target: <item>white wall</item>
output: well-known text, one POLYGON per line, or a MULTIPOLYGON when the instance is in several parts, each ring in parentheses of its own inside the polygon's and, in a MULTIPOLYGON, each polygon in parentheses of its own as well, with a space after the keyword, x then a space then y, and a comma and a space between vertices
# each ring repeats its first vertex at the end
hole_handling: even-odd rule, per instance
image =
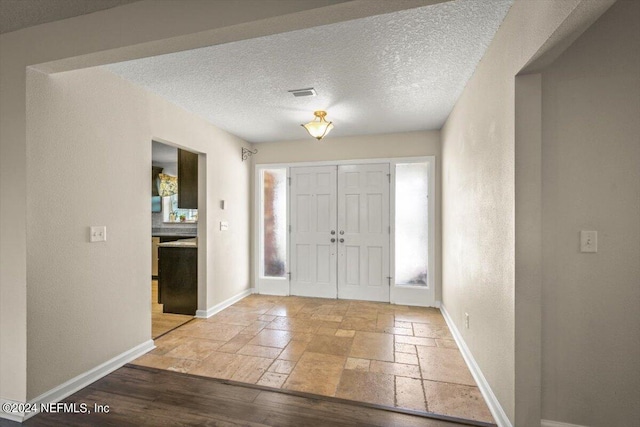
POLYGON ((515 76, 531 59, 539 56, 558 28, 567 22, 576 22, 589 15, 589 8, 602 6, 595 3, 570 0, 559 2, 516 0, 445 124, 442 130, 442 167, 443 302, 511 423, 517 425, 535 425, 535 412, 524 411, 530 398, 524 389, 516 389, 515 300, 516 295, 515 244, 516 216, 515 201, 515 76), (464 313, 470 314, 470 329, 464 329, 464 313), (580 7, 581 13, 573 14, 580 7))
POLYGON ((517 421, 525 425, 539 423, 541 419, 541 325, 542 265, 542 202, 542 180, 541 176, 542 162, 542 108, 541 77, 539 73, 519 75, 515 78, 515 144, 514 148, 515 158, 514 194, 515 208, 515 257, 514 308, 514 390, 517 421))
POLYGON ((26 400, 26 357, 27 345, 26 341, 27 309, 26 270, 26 188, 25 97, 26 77, 24 67, 9 67, 8 47, 4 35, 0 35, 0 398, 22 401, 26 400))
POLYGON ((433 155, 440 156, 440 131, 428 131, 342 137, 331 138, 331 134, 320 142, 306 135, 305 129, 300 128, 301 140, 279 142, 264 144, 257 144, 253 147, 258 149, 258 153, 252 156, 254 164, 321 161, 340 160, 421 156, 433 155))
POLYGON ((640 419, 640 176, 640 4, 636 1, 619 1, 551 66, 542 72, 543 88, 543 319, 542 352, 543 418, 587 426, 617 426, 632 425, 640 419), (598 230, 598 253, 579 253, 579 230, 598 230))
MULTIPOLYGON (((309 162, 322 161, 408 157, 425 156, 436 156, 436 208, 440 203, 440 131, 421 131, 400 133, 343 137, 333 138, 329 135, 320 142, 310 137, 295 141, 288 141, 264 144, 255 144, 254 148, 258 149, 258 153, 252 156, 253 164, 309 162)), ((441 301, 441 243, 440 212, 437 208, 435 222, 435 263, 436 267, 435 282, 435 297, 436 301, 441 301)))
POLYGON ((27 216, 28 314, 27 323, 28 397, 32 398, 114 356, 150 339, 150 247, 151 217, 148 206, 151 162, 151 139, 165 140, 206 155, 206 181, 208 200, 202 218, 209 228, 199 242, 206 245, 206 304, 205 309, 249 288, 249 189, 250 165, 240 159, 241 147, 249 145, 238 138, 102 69, 94 68, 49 76, 35 71, 28 72, 27 111, 29 118, 27 129, 27 216), (91 225, 106 225, 108 240, 104 243, 88 243, 87 227, 91 225), (230 221, 229 232, 221 233, 215 225, 220 220, 230 221), (228 200, 228 209, 221 211, 218 207, 218 199, 228 200))

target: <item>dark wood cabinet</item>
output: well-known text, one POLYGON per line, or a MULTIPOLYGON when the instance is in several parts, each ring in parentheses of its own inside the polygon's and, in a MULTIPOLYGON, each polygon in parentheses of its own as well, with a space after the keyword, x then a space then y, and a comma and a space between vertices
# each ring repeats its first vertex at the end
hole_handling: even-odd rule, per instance
MULTIPOLYGON (((176 235, 169 236, 163 235, 159 236, 153 235, 152 242, 157 238, 157 243, 152 243, 152 280, 159 280, 159 248, 157 244, 175 241, 179 240, 192 238, 196 236, 192 235, 176 235), (155 264, 155 270, 153 267, 155 264)), ((158 286, 157 299, 157 304, 162 304, 162 291, 161 286, 158 286)))
POLYGON ((167 247, 159 246, 159 259, 158 286, 164 313, 170 313, 190 315, 195 315, 197 308, 197 248, 193 247, 167 247))
POLYGON ((198 155, 189 151, 178 149, 178 207, 182 209, 198 209, 198 155))

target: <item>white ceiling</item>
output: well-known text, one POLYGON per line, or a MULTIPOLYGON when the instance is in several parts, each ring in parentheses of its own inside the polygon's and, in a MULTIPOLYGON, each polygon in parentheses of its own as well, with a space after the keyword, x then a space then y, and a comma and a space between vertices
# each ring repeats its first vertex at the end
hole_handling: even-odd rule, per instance
POLYGON ((334 122, 335 128, 328 137, 440 129, 514 0, 457 0, 430 6, 264 37, 105 66, 111 71, 206 119, 217 126, 253 143, 300 139, 309 137, 299 123, 311 121, 314 110, 323 109, 328 112, 327 119, 334 122), (287 90, 314 87, 318 93, 317 97, 294 98, 287 90))

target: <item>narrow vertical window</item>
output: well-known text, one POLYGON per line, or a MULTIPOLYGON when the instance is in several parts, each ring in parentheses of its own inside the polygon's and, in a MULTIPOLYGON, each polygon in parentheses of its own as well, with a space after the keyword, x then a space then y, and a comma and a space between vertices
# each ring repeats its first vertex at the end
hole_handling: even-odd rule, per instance
POLYGON ((284 277, 286 273, 286 242, 287 236, 286 229, 287 219, 286 215, 287 203, 286 169, 263 169, 262 174, 262 268, 262 277, 284 277))
POLYGON ((429 172, 429 163, 407 163, 396 165, 395 212, 395 281, 396 285, 427 286, 428 264, 428 247, 429 203, 428 194, 429 184, 428 180, 429 172))

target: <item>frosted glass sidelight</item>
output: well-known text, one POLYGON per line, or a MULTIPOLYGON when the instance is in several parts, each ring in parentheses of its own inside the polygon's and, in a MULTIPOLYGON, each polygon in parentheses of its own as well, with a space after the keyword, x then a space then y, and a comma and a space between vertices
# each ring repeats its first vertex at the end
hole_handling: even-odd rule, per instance
POLYGON ((287 220, 286 215, 287 204, 286 183, 286 169, 268 169, 263 171, 262 179, 263 191, 263 208, 262 212, 263 232, 263 277, 284 277, 286 273, 286 224, 287 220))
POLYGON ((396 164, 395 213, 395 284, 400 285, 427 286, 428 262, 428 163, 423 163, 396 164))

